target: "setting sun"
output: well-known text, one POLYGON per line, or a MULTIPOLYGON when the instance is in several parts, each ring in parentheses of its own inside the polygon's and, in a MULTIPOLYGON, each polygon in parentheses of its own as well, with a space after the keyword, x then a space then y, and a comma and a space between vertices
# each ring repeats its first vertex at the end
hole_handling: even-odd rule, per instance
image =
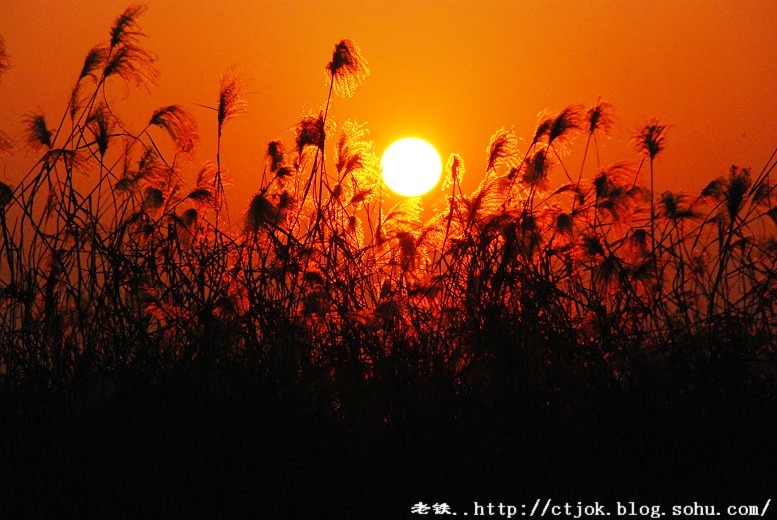
POLYGON ((425 194, 438 183, 442 170, 441 158, 435 148, 427 142, 418 138, 406 138, 396 141, 387 148, 383 155, 381 162, 383 180, 390 189, 400 195, 407 196, 416 196, 425 194))

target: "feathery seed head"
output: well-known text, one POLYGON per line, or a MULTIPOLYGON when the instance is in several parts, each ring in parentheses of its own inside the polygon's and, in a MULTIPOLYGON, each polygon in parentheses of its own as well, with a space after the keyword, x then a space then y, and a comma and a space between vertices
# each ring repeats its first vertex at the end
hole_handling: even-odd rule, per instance
POLYGON ((274 140, 269 142, 267 150, 267 155, 270 159, 271 163, 270 171, 274 173, 278 171, 281 166, 285 163, 285 148, 283 142, 279 140, 274 140))
POLYGON ((331 195, 333 200, 341 200, 341 199, 343 195, 343 187, 342 183, 338 183, 332 190, 331 195))
POLYGON ((285 179, 291 176, 294 172, 294 171, 291 167, 287 166, 280 166, 277 171, 276 174, 279 179, 285 179))
POLYGON ((633 254, 639 257, 643 257, 648 253, 650 246, 650 238, 646 229, 634 229, 629 238, 629 244, 633 254))
POLYGON ((166 130, 175 143, 178 151, 187 156, 191 156, 196 148, 199 141, 197 124, 194 118, 185 108, 180 105, 169 105, 155 110, 149 122, 149 124, 166 130))
POLYGON ((134 190, 137 185, 137 179, 133 177, 127 176, 123 176, 114 184, 114 188, 118 191, 122 191, 127 192, 134 190))
POLYGON ((554 118, 546 116, 545 113, 540 113, 539 117, 542 118, 538 124, 538 125, 532 140, 532 144, 539 142, 542 138, 548 134, 553 124, 554 118))
POLYGON ((193 190, 188 194, 186 198, 192 200, 197 207, 206 206, 215 207, 215 201, 216 199, 213 194, 213 187, 201 187, 193 190))
POLYGON ((589 133, 600 131, 608 136, 610 131, 615 124, 615 118, 612 112, 613 107, 610 103, 599 100, 596 105, 588 109, 586 113, 585 120, 587 123, 589 133))
POLYGON ((257 233, 265 223, 271 222, 274 223, 278 217, 278 211, 268 199, 261 193, 257 193, 252 199, 246 212, 244 230, 250 233, 257 233))
POLYGON ((83 106, 82 104, 83 100, 81 98, 81 83, 77 82, 73 89, 71 93, 69 104, 69 113, 71 121, 75 121, 76 117, 83 106))
POLYGON ((400 255, 400 264, 403 271, 409 270, 415 264, 417 248, 415 235, 409 231, 400 231, 396 233, 400 255))
POLYGON ((354 215, 350 215, 348 218, 347 231, 349 235, 352 239, 356 247, 358 248, 362 247, 364 239, 364 232, 361 220, 358 216, 354 215))
POLYGON ((348 178, 351 182, 351 188, 355 191, 373 190, 379 179, 379 161, 374 148, 374 142, 367 139, 368 131, 365 125, 349 120, 343 126, 339 136, 335 150, 335 163, 336 169, 341 179, 348 178))
POLYGON ((8 55, 6 51, 5 43, 3 38, 0 34, 0 77, 4 73, 10 68, 10 64, 8 55))
POLYGON ((153 147, 149 146, 145 150, 143 154, 138 162, 138 166, 136 178, 139 180, 143 180, 152 186, 159 188, 163 187, 166 183, 166 167, 164 163, 159 157, 153 147))
POLYGON ((183 212, 182 219, 185 226, 190 229, 196 226, 198 219, 198 210, 194 208, 190 208, 183 212))
POLYGON ((101 46, 94 47, 87 55, 78 81, 89 74, 93 76, 98 67, 104 63, 103 74, 105 78, 117 75, 127 83, 132 82, 139 87, 147 87, 147 83, 155 84, 159 73, 154 66, 155 56, 138 45, 139 37, 144 36, 136 20, 148 9, 144 5, 134 4, 129 7, 120 15, 116 19, 111 29, 108 48, 101 46))
POLYGON ((286 189, 280 193, 277 198, 278 202, 277 207, 280 213, 293 209, 296 205, 296 200, 286 189))
POLYGON ((589 258, 602 257, 606 256, 606 254, 602 243, 599 237, 592 235, 587 235, 583 237, 581 245, 584 255, 589 258))
POLYGON ((605 291, 612 293, 618 289, 618 275, 622 270, 622 260, 613 254, 609 254, 595 267, 593 274, 596 287, 601 291, 605 291))
POLYGON ((154 210, 159 208, 163 205, 165 200, 163 191, 161 189, 155 188, 149 186, 145 190, 145 195, 143 203, 143 208, 147 211, 154 210))
POLYGON ((362 56, 359 48, 350 39, 345 39, 336 44, 331 60, 327 66, 327 74, 335 93, 343 97, 351 97, 356 89, 370 73, 366 62, 362 56))
POLYGON ((307 115, 302 118, 295 128, 295 139, 298 153, 301 154, 306 146, 314 146, 323 151, 327 133, 331 130, 331 123, 327 121, 325 126, 324 116, 323 112, 319 112, 318 116, 307 115))
POLYGON ((517 148, 517 137, 513 131, 502 128, 492 135, 489 145, 487 149, 488 159, 487 171, 492 170, 501 163, 505 164, 509 166, 513 165, 517 148))
POLYGON ((451 153, 447 161, 445 168, 446 175, 442 184, 441 189, 446 192, 450 191, 455 184, 460 186, 465 172, 465 166, 462 158, 459 154, 451 153))
POLYGON ((762 180, 757 186, 753 195, 753 202, 757 204, 771 203, 772 195, 775 189, 775 185, 769 182, 769 178, 767 178, 762 180))
POLYGON ((556 220, 556 227, 560 234, 565 235, 571 235, 573 226, 573 220, 572 216, 568 213, 562 212, 557 215, 556 220))
POLYGON ((234 70, 228 70, 221 78, 219 93, 219 99, 217 111, 218 117, 218 130, 220 136, 224 124, 231 119, 245 113, 247 106, 247 102, 245 98, 245 88, 243 80, 237 76, 234 70))
POLYGON ((385 231, 386 236, 390 238, 393 235, 392 230, 396 233, 404 231, 412 231, 420 224, 420 218, 422 201, 421 197, 408 197, 392 206, 386 215, 380 227, 385 231))
POLYGON ((583 109, 582 105, 572 105, 563 109, 553 120, 548 132, 548 146, 552 145, 554 141, 561 139, 565 141, 570 137, 572 132, 580 129, 582 120, 583 109))
POLYGON ((87 118, 87 127, 92 135, 98 147, 98 151, 101 157, 104 157, 110 142, 111 136, 116 124, 115 118, 104 104, 100 104, 92 114, 87 118))
POLYGON ((665 147, 665 141, 668 125, 660 124, 657 119, 652 119, 633 135, 633 140, 637 151, 648 156, 652 161, 665 147))
POLYGON ((25 137, 25 141, 27 145, 34 149, 38 149, 44 146, 48 148, 52 148, 52 133, 48 128, 45 120, 45 116, 41 114, 26 114, 23 118, 23 122, 26 128, 25 137))
POLYGON ((666 217, 673 218, 677 216, 679 204, 679 197, 675 195, 672 191, 668 190, 661 194, 659 201, 659 207, 662 209, 661 214, 666 217))
POLYGON ((96 79, 95 72, 105 65, 106 58, 108 57, 109 51, 102 43, 89 50, 86 57, 81 71, 79 77, 79 81, 85 77, 90 76, 96 79))
POLYGON ((158 77, 158 72, 154 65, 156 58, 153 54, 135 45, 127 44, 116 48, 110 54, 107 60, 103 73, 106 78, 116 75, 122 79, 125 83, 133 83, 139 87, 144 87, 148 89, 147 83, 155 84, 158 77))
POLYGON ((745 196, 751 186, 750 171, 748 168, 739 168, 736 166, 732 166, 729 173, 728 188, 726 194, 726 203, 729 216, 732 220, 737 215, 745 200, 745 196))
POLYGON ((547 185, 549 181, 547 176, 552 165, 552 161, 548 154, 548 148, 541 148, 525 160, 522 171, 522 180, 524 184, 535 185, 539 188, 544 189, 547 185))
POLYGON ((606 170, 601 170, 596 176, 593 183, 594 187, 594 192, 597 199, 604 198, 608 196, 611 190, 611 185, 609 177, 606 170))
POLYGON ((726 190, 726 180, 722 177, 718 177, 708 183, 706 187, 701 191, 701 197, 707 199, 711 199, 718 202, 722 200, 723 197, 726 190))
POLYGON ((659 198, 659 207, 661 215, 672 220, 693 219, 697 217, 696 213, 690 206, 688 202, 689 196, 683 193, 675 193, 671 191, 664 191, 659 198))
POLYGON ((139 37, 144 36, 136 20, 148 9, 145 5, 137 4, 132 4, 123 13, 116 18, 110 32, 110 44, 111 50, 117 46, 135 43, 139 37))
POLYGON ((218 170, 215 164, 209 161, 205 161, 201 167, 196 180, 196 186, 199 188, 211 188, 214 186, 218 170))

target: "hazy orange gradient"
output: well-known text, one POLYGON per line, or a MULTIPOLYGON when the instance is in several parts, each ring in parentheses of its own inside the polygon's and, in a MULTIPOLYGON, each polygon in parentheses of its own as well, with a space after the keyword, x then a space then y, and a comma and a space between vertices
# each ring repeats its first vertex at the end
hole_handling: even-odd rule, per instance
MULTIPOLYGON (((336 42, 347 37, 359 45, 372 73, 351 99, 335 98, 330 113, 339 124, 350 118, 367 124, 379 152, 399 137, 416 136, 432 142, 445 160, 452 151, 462 155, 467 168, 464 185, 475 188, 485 170, 488 139, 500 127, 514 128, 518 135, 530 140, 540 111, 555 111, 573 103, 594 104, 599 96, 614 105, 620 125, 601 146, 602 163, 640 159, 629 143, 631 132, 652 116, 670 125, 666 150, 656 163, 656 189, 698 189, 710 179, 725 172, 732 163, 760 169, 777 144, 777 1, 661 1, 535 2, 508 0, 460 1, 274 1, 150 0, 140 23, 148 37, 143 45, 158 56, 159 82, 148 92, 114 83, 111 92, 127 119, 140 130, 156 107, 173 103, 185 104, 199 120, 202 141, 195 165, 215 155, 215 114, 195 104, 215 105, 220 75, 232 66, 248 80, 248 113, 231 122, 225 130, 222 157, 235 182, 227 193, 232 209, 245 203, 256 189, 268 140, 279 138, 292 146, 292 128, 302 115, 319 110, 328 97, 324 70, 336 42)), ((64 0, 48 1, 4 0, 0 4, 0 30, 13 66, 0 80, 0 128, 13 137, 20 137, 22 114, 41 110, 52 123, 60 118, 89 47, 106 38, 114 18, 131 2, 124 0, 64 0)), ((0 166, 5 183, 18 181, 36 157, 19 149, 0 166)))

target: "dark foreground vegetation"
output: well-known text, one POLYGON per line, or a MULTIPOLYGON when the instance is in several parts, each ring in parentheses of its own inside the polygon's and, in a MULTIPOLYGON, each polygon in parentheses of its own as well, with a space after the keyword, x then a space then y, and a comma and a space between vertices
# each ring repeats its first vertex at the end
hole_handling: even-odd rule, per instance
MULTIPOLYGON (((407 517, 414 502, 446 502, 461 512, 475 501, 533 502, 536 498, 684 503, 699 500, 760 502, 777 488, 776 195, 770 180, 775 157, 759 172, 735 167, 696 195, 653 192, 654 160, 664 149, 667 127, 653 120, 634 134, 641 163, 598 164, 597 140, 613 126, 612 107, 604 102, 545 115, 522 151, 513 132, 500 129, 489 142, 480 186, 469 195, 462 190, 463 161, 453 154, 446 165, 443 196, 422 222, 418 198, 387 207, 374 148, 363 126, 349 121, 336 128, 331 111, 335 95, 351 95, 368 73, 365 62, 350 40, 338 43, 327 68, 329 93, 321 112, 301 119, 289 150, 280 140, 269 143, 261 181, 238 224, 226 205, 222 156, 195 169, 198 124, 179 104, 158 108, 141 131, 132 131, 110 105, 112 84, 151 85, 156 77, 153 55, 140 46, 142 7, 133 6, 116 19, 108 41, 90 49, 62 118, 52 127, 42 114, 26 115, 26 145, 42 152, 33 168, 0 189, 0 508, 61 517, 85 514, 133 517, 161 514, 221 517, 247 510, 262 518, 407 517), (582 158, 569 157, 575 137, 586 140, 582 158), (566 181, 559 187, 549 185, 551 170, 566 181)), ((224 74, 212 112, 220 147, 224 127, 247 108, 239 76, 224 74)), ((0 133, 2 152, 11 152, 12 140, 0 133)), ((9 64, 0 45, 0 73, 9 64)))

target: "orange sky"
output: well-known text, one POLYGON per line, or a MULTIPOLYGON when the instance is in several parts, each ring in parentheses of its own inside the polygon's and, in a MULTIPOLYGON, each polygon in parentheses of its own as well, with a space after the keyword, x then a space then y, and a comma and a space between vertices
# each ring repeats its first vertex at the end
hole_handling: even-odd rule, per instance
MULTIPOLYGON (((464 156, 469 187, 475 188, 486 165, 485 149, 493 132, 503 126, 513 127, 520 137, 530 138, 541 110, 555 111, 573 103, 593 104, 598 96, 615 105, 620 126, 602 148, 604 162, 639 159, 628 143, 631 131, 651 116, 671 125, 666 152, 657 164, 656 189, 698 189, 734 163, 760 170, 777 144, 777 1, 593 1, 533 2, 513 0, 455 1, 275 1, 149 0, 149 11, 139 20, 148 37, 144 46, 157 54, 161 80, 150 93, 113 84, 114 98, 136 128, 143 127, 155 107, 175 103, 185 104, 198 117, 203 141, 196 163, 213 158, 215 146, 215 115, 194 103, 215 105, 220 74, 233 64, 250 80, 249 112, 225 127, 223 159, 236 181, 228 197, 233 207, 242 205, 255 189, 267 141, 281 137, 291 149, 294 123, 307 111, 317 111, 326 100, 325 66, 337 41, 349 37, 360 46, 372 73, 351 99, 335 98, 332 115, 340 124, 350 117, 367 124, 380 152, 397 138, 413 134, 433 142, 445 160, 452 151, 464 156)), ((52 123, 60 118, 87 50, 106 36, 114 18, 130 3, 125 0, 3 0, 0 4, 0 30, 13 66, 0 80, 0 129, 14 137, 20 136, 23 113, 42 110, 52 123)), ((17 181, 35 158, 22 150, 5 162, 4 180, 17 181)), ((571 165, 579 164, 580 154, 570 157, 571 165)))

